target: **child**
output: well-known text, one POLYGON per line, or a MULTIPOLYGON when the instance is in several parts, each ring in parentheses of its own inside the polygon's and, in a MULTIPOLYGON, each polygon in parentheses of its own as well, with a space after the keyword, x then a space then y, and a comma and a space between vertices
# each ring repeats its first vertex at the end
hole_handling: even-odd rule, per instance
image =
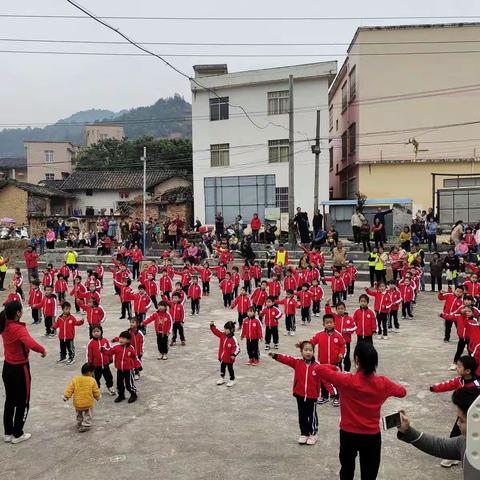
POLYGON ((304 326, 308 323, 309 325, 311 320, 310 313, 310 309, 312 301, 312 294, 309 290, 310 287, 308 283, 303 283, 301 291, 295 293, 299 298, 301 307, 301 311, 302 325, 304 326))
POLYGON ((138 287, 138 293, 134 294, 129 294, 128 299, 133 301, 133 306, 134 316, 136 316, 140 324, 146 318, 146 314, 149 309, 152 305, 151 300, 149 296, 146 292, 144 285, 140 284, 138 287))
POLYGON ((249 359, 246 365, 255 366, 259 365, 259 341, 261 341, 263 337, 263 333, 261 323, 256 317, 256 309, 252 306, 248 308, 247 315, 243 322, 241 335, 241 339, 247 338, 246 339, 247 350, 249 359))
MULTIPOLYGON (((324 330, 315 334, 309 341, 313 346, 318 345, 318 360, 320 364, 340 366, 345 354, 345 342, 341 334, 335 330, 335 320, 333 314, 325 314, 323 317, 323 322, 324 330)), ((318 400, 318 404, 323 404, 328 402, 329 398, 329 392, 324 383, 321 384, 321 398, 318 400)), ((338 395, 335 393, 332 397, 333 400, 332 405, 335 407, 339 407, 338 395)))
POLYGON ((173 334, 170 346, 174 346, 177 338, 177 333, 179 336, 181 341, 181 345, 185 347, 186 343, 184 333, 184 326, 183 328, 185 314, 184 313, 184 308, 179 292, 172 293, 172 301, 168 300, 165 296, 161 298, 171 307, 169 312, 172 318, 173 322, 173 334))
POLYGON ((244 265, 242 265, 241 276, 242 281, 244 282, 244 287, 245 291, 249 294, 251 293, 251 281, 252 275, 249 262, 246 260, 244 265))
POLYGON ((199 315, 200 304, 200 300, 202 295, 202 290, 198 283, 198 277, 193 275, 192 282, 188 289, 187 296, 191 301, 191 314, 192 316, 196 314, 199 315))
POLYGON ((186 295, 191 282, 192 276, 190 272, 190 270, 188 266, 184 266, 183 271, 184 272, 176 272, 175 274, 181 277, 181 281, 182 289, 185 294, 186 295))
POLYGON ((110 345, 107 339, 103 338, 103 329, 101 325, 94 325, 91 331, 91 338, 87 346, 87 361, 94 366, 94 376, 99 388, 101 387, 100 381, 102 376, 104 377, 109 394, 114 396, 116 393, 113 384, 113 377, 110 368, 111 359, 109 353, 110 345))
POLYGON ((233 282, 234 286, 233 295, 233 299, 234 299, 238 296, 238 292, 240 284, 240 277, 239 270, 237 266, 233 266, 232 268, 231 279, 233 282))
POLYGON ((397 286, 395 281, 387 281, 388 288, 388 292, 390 296, 390 310, 388 320, 388 328, 390 329, 395 328, 394 332, 399 330, 398 311, 402 302, 402 296, 401 292, 397 286))
MULTIPOLYGON (((462 298, 464 294, 464 290, 462 286, 457 286, 453 292, 449 289, 448 293, 442 290, 438 293, 438 300, 445 302, 443 308, 443 313, 449 315, 460 308, 463 304, 462 298)), ((447 343, 450 339, 452 326, 452 322, 450 322, 445 320, 445 327, 444 342, 447 343)))
POLYGON ((23 302, 24 298, 25 300, 23 289, 23 279, 21 271, 19 267, 16 267, 14 275, 13 282, 16 288, 16 293, 18 293, 23 302))
POLYGON ((112 347, 111 346, 110 353, 114 358, 115 364, 117 371, 117 391, 118 395, 114 402, 118 403, 125 400, 125 389, 130 392, 130 398, 128 399, 128 403, 134 403, 137 399, 137 391, 134 378, 134 369, 141 367, 141 364, 137 357, 134 349, 130 344, 131 334, 127 331, 122 331, 119 336, 119 344, 112 347))
POLYGON ((273 337, 274 348, 278 350, 279 336, 278 330, 279 320, 282 315, 281 311, 275 305, 276 299, 272 296, 267 297, 266 306, 260 313, 260 320, 263 320, 265 324, 265 350, 270 350, 270 343, 273 337))
POLYGON ((480 382, 478 378, 475 374, 477 368, 477 364, 474 358, 468 355, 466 355, 459 358, 456 363, 456 370, 459 376, 447 381, 435 384, 430 387, 430 391, 437 393, 451 391, 466 387, 480 389, 480 382))
POLYGON ((410 277, 406 277, 399 285, 399 289, 402 306, 402 319, 405 319, 407 315, 411 318, 413 318, 412 307, 412 303, 415 297, 415 288, 411 282, 410 277))
POLYGON ((143 327, 154 321, 154 326, 157 337, 157 347, 160 354, 158 360, 168 360, 168 339, 170 334, 171 334, 173 322, 171 315, 167 311, 168 307, 168 303, 164 301, 161 301, 158 306, 158 311, 149 316, 142 324, 143 327))
POLYGON ((53 320, 56 315, 57 309, 57 301, 56 297, 53 293, 53 287, 48 285, 45 289, 45 294, 43 298, 42 305, 42 311, 45 321, 45 336, 50 337, 54 337, 55 335, 52 329, 53 320))
POLYGON ((65 301, 65 295, 68 288, 68 287, 67 283, 62 274, 58 274, 54 286, 54 290, 57 297, 60 302, 65 301))
POLYGON ((196 271, 200 274, 200 276, 202 283, 202 293, 207 296, 209 295, 210 291, 210 281, 212 274, 212 272, 209 266, 209 262, 204 262, 203 267, 194 267, 196 271))
POLYGON ((53 287, 54 285, 54 276, 56 272, 56 271, 51 263, 47 264, 47 269, 43 271, 43 275, 42 284, 45 288, 49 286, 53 287))
POLYGON ((70 296, 74 296, 75 300, 75 309, 78 314, 80 311, 80 304, 82 304, 85 296, 87 292, 86 287, 83 285, 81 276, 76 276, 74 279, 73 287, 71 291, 70 292, 70 296))
POLYGON ((65 361, 68 351, 68 360, 66 361, 66 365, 74 364, 75 352, 74 340, 75 336, 75 327, 83 325, 84 321, 82 320, 77 320, 71 313, 71 304, 68 302, 64 302, 61 306, 62 310, 62 313, 52 325, 52 331, 59 329, 58 336, 60 343, 60 356, 56 363, 61 363, 65 361))
POLYGON ((319 284, 319 280, 315 278, 312 281, 312 285, 309 289, 312 295, 312 308, 313 316, 317 317, 320 313, 320 309, 321 301, 323 297, 324 293, 323 288, 319 284))
POLYGON ((225 323, 223 332, 217 329, 213 321, 210 321, 210 328, 212 333, 220 339, 219 343, 218 358, 220 362, 220 374, 221 378, 216 382, 218 386, 225 384, 225 377, 226 369, 228 368, 230 379, 226 384, 227 387, 231 387, 235 385, 235 377, 233 365, 237 356, 240 352, 240 347, 238 342, 234 335, 235 331, 235 322, 229 321, 225 323))
POLYGON ((283 287, 285 291, 292 290, 296 291, 297 287, 297 283, 295 277, 293 277, 293 272, 290 268, 288 269, 287 269, 285 277, 283 283, 283 287))
POLYGON ((362 342, 373 344, 373 335, 376 331, 377 325, 374 311, 368 308, 369 298, 367 294, 361 294, 359 297, 359 308, 354 312, 353 319, 356 327, 357 343, 362 342))
POLYGON ((147 278, 143 284, 145 288, 145 290, 151 301, 155 309, 159 308, 158 307, 157 299, 158 289, 157 285, 151 273, 147 273, 147 278))
POLYGON ((84 299, 87 304, 90 298, 91 298, 95 299, 100 305, 101 299, 99 292, 98 294, 97 288, 94 282, 89 282, 88 284, 87 291, 84 295, 84 299))
POLYGON ((335 270, 333 276, 327 277, 323 277, 322 280, 324 283, 328 281, 331 283, 333 305, 335 306, 338 302, 342 301, 343 295, 343 291, 346 290, 345 284, 343 279, 340 274, 340 270, 335 270))
POLYGON ((376 315, 377 321, 377 326, 379 338, 383 339, 388 340, 388 333, 387 324, 388 316, 390 309, 390 299, 384 283, 381 282, 373 285, 377 288, 376 289, 366 288, 365 290, 368 295, 375 298, 374 306, 374 310, 376 315))
POLYGON ((10 302, 15 301, 20 302, 18 303, 22 304, 22 300, 20 295, 17 293, 15 284, 13 282, 8 285, 7 289, 8 293, 7 299, 3 302, 3 306, 10 302))
POLYGON ((233 300, 231 307, 232 309, 237 308, 238 316, 238 320, 239 328, 242 329, 243 320, 246 318, 248 309, 252 306, 251 300, 246 291, 245 287, 240 288, 240 294, 233 300))
POLYGON ((30 288, 28 303, 31 308, 32 313, 33 325, 41 323, 41 311, 44 299, 44 295, 40 288, 40 282, 37 278, 31 281, 31 290, 30 288))
MULTIPOLYGON (((297 401, 300 432, 301 434, 298 440, 299 444, 313 445, 317 442, 318 424, 318 419, 316 410, 316 406, 319 396, 321 382, 321 378, 313 367, 317 363, 314 356, 314 345, 307 341, 302 341, 299 346, 302 357, 296 358, 285 355, 270 352, 269 354, 274 360, 294 368, 293 395, 297 401)), ((330 392, 334 395, 333 389, 328 385, 330 392)))
POLYGON ((64 392, 63 399, 66 403, 72 396, 74 397, 73 404, 76 411, 77 426, 78 432, 84 432, 90 430, 92 423, 92 416, 93 400, 99 400, 101 396, 99 388, 93 376, 95 368, 92 364, 86 363, 81 367, 81 376, 75 376, 71 381, 64 392))
POLYGON ((139 249, 137 244, 135 244, 131 252, 132 264, 132 278, 134 279, 138 278, 140 270, 140 263, 143 259, 143 255, 141 250, 139 249))
POLYGON ((95 269, 95 271, 97 275, 98 280, 99 280, 102 287, 103 287, 103 282, 104 274, 105 270, 101 260, 99 260, 95 269))
MULTIPOLYGON (((135 316, 129 319, 130 327, 127 331, 129 332, 130 336, 130 344, 133 348, 140 363, 143 355, 144 334, 139 330, 140 324, 139 318, 135 316)), ((140 376, 140 372, 142 369, 141 365, 134 368, 134 380, 139 380, 140 376)), ((115 337, 111 342, 119 342, 119 337, 115 337)))
POLYGON ((260 312, 265 304, 268 295, 267 290, 267 285, 268 285, 266 281, 262 281, 260 285, 261 286, 256 288, 253 292, 251 297, 253 306, 256 310, 258 312, 260 312))
POLYGON ((222 292, 223 296, 224 307, 227 308, 231 307, 233 291, 234 287, 233 281, 231 280, 231 276, 229 272, 227 272, 225 277, 224 279, 220 281, 219 286, 222 292))
POLYGON ((127 315, 129 318, 132 316, 131 309, 131 305, 130 300, 133 293, 131 286, 131 280, 127 277, 123 282, 123 283, 120 289, 121 313, 120 319, 125 319, 127 315))
POLYGON ((354 288, 357 274, 357 270, 352 260, 350 260, 347 267, 346 271, 350 277, 350 283, 348 287, 348 294, 353 296, 354 292, 354 288))
POLYGON ((274 300, 277 300, 280 296, 281 289, 281 285, 276 274, 272 275, 272 280, 267 283, 268 287, 268 295, 274 298, 274 300))
POLYGON ((284 304, 284 309, 286 329, 285 335, 295 336, 296 324, 295 319, 295 315, 296 309, 300 307, 300 305, 294 297, 294 290, 290 289, 286 291, 286 296, 284 299, 275 301, 275 304, 284 304))
POLYGON ((255 284, 255 288, 259 288, 260 282, 262 275, 262 269, 258 261, 255 261, 253 265, 253 266, 250 267, 251 274, 255 284))
POLYGON ((169 299, 172 291, 172 282, 167 270, 163 270, 162 272, 162 276, 160 277, 159 282, 160 291, 169 299))

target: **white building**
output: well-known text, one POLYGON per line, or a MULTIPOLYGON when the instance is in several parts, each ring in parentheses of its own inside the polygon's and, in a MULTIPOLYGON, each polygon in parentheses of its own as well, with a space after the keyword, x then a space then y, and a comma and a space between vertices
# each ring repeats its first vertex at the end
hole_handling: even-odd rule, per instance
POLYGON ((300 207, 312 217, 314 198, 314 156, 311 149, 315 135, 316 110, 321 109, 320 133, 322 152, 320 158, 319 201, 328 200, 329 194, 328 137, 328 89, 336 75, 337 65, 336 61, 229 73, 226 65, 194 65, 195 77, 202 87, 191 81, 192 99, 194 212, 203 223, 214 224, 215 213, 221 210, 226 223, 232 222, 238 213, 248 222, 256 211, 263 220, 265 208, 278 206, 283 213, 288 212, 288 117, 289 99, 288 84, 289 74, 294 76, 295 205, 300 207), (234 106, 242 106, 257 126, 253 125, 240 108, 234 106))

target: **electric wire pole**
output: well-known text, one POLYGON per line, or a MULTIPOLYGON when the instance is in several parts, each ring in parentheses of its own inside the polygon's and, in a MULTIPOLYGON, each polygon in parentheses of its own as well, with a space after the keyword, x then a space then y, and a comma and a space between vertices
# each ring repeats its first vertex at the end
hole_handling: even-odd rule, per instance
POLYGON ((289 75, 289 153, 288 158, 289 162, 288 193, 289 232, 289 242, 292 247, 295 243, 295 236, 293 220, 295 215, 294 179, 294 108, 293 85, 293 75, 289 75))
POLYGON ((146 148, 144 145, 143 154, 141 158, 143 165, 143 252, 145 256, 147 254, 146 235, 146 165, 147 157, 146 148))

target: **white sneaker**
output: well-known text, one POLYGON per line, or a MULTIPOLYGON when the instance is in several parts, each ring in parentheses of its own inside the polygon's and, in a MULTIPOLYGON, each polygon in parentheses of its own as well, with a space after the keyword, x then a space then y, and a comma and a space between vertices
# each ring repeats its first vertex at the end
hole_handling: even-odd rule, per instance
POLYGON ((235 385, 236 381, 234 380, 230 380, 226 385, 227 387, 231 387, 235 385))
POLYGON ((313 435, 309 436, 306 442, 307 445, 315 445, 317 441, 317 437, 316 435, 313 435))
POLYGON ((389 338, 390 337, 386 336, 381 337, 385 340, 389 340, 389 338))
POLYGON ((217 385, 221 385, 225 384, 225 380, 226 379, 223 378, 219 379, 216 383, 217 385))
POLYGON ((290 336, 295 336, 295 331, 290 331, 290 336))
POLYGON ((116 395, 116 392, 114 387, 113 386, 109 388, 108 389, 109 395, 113 396, 116 395))
POLYGON ((134 377, 135 380, 139 380, 140 378, 139 374, 135 374, 134 377))
POLYGON ((451 371, 455 371, 457 367, 457 365, 456 364, 452 364, 449 368, 448 370, 451 371))
POLYGON ((449 460, 445 459, 440 462, 440 465, 445 468, 449 468, 455 465, 458 465, 459 463, 459 461, 457 460, 449 460))
POLYGON ((13 435, 4 435, 4 442, 6 443, 10 443, 12 441, 13 437, 13 435))
POLYGON ((290 334, 289 330, 288 332, 287 330, 284 334, 284 336, 289 336, 290 334))
POLYGON ((301 444, 306 444, 308 439, 308 437, 303 435, 301 435, 298 440, 298 443, 301 444))
POLYGON ((12 444, 17 444, 28 440, 31 438, 31 434, 29 433, 24 433, 23 435, 17 438, 13 438, 11 441, 12 444))

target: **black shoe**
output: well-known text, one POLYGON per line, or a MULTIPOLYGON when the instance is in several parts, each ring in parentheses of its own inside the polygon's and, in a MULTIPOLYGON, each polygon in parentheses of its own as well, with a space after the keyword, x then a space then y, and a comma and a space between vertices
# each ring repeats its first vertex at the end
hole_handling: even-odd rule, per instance
POLYGON ((119 403, 124 400, 125 400, 125 396, 121 395, 123 396, 118 395, 120 396, 117 396, 117 399, 116 397, 114 401, 115 403, 119 403))
POLYGON ((133 393, 132 393, 129 399, 128 398, 128 403, 134 403, 137 399, 137 395, 133 393))

